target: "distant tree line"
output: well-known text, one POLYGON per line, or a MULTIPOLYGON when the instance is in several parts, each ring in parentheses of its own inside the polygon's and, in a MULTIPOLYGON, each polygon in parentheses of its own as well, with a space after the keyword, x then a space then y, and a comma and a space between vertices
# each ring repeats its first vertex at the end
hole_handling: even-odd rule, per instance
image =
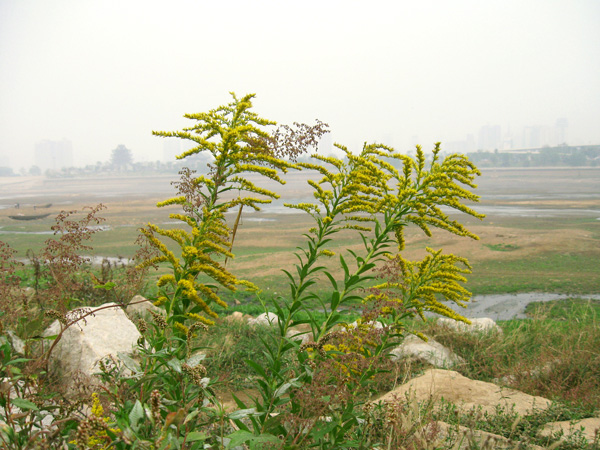
POLYGON ((135 162, 131 150, 122 144, 112 150, 110 160, 103 162, 99 161, 94 164, 89 164, 82 167, 64 167, 59 170, 48 169, 44 171, 36 164, 27 169, 22 167, 17 173, 11 167, 0 166, 0 177, 23 176, 39 176, 43 175, 49 178, 70 178, 86 176, 102 176, 125 173, 148 174, 177 174, 185 166, 201 174, 208 173, 210 160, 205 155, 189 157, 185 161, 175 160, 166 162, 158 160, 154 161, 135 162))
POLYGON ((600 166, 600 145, 572 146, 563 145, 555 147, 547 147, 518 150, 500 151, 496 150, 492 151, 484 151, 480 150, 468 155, 471 160, 479 167, 593 167, 600 166))
MULTIPOLYGON (((196 155, 186 158, 185 163, 179 160, 165 162, 159 161, 134 162, 131 150, 121 144, 112 151, 110 160, 82 167, 66 167, 59 170, 49 170, 43 171, 35 164, 28 169, 22 168, 16 173, 9 167, 0 166, 0 177, 33 175, 32 176, 44 175, 50 178, 64 178, 95 175, 106 175, 122 173, 153 174, 177 174, 184 165, 200 174, 208 173, 210 161, 205 156, 196 155)), ((480 150, 468 154, 469 158, 479 167, 600 167, 600 145, 573 146, 561 145, 563 146, 501 151, 497 150, 491 151, 480 150)))

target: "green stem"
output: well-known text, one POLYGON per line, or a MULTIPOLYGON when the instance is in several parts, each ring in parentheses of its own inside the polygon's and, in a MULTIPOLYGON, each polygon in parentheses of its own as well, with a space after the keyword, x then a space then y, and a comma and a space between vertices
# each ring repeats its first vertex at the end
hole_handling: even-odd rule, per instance
MULTIPOLYGON (((365 266, 369 264, 374 255, 379 251, 381 246, 387 241, 389 241, 388 235, 393 229, 395 221, 391 220, 386 220, 386 226, 380 233, 373 244, 371 249, 362 262, 351 276, 346 279, 350 279, 361 274, 365 266)), ((320 340, 335 324, 330 324, 337 310, 332 308, 322 328, 316 341, 320 340)), ((343 289, 340 293, 339 305, 342 305, 346 296, 354 289, 349 290, 345 280, 343 289)))

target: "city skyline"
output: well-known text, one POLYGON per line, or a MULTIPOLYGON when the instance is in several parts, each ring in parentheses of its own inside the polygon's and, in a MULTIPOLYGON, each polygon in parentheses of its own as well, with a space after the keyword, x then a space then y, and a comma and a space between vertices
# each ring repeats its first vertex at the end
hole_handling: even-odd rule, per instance
POLYGON ((331 126, 331 139, 357 151, 364 142, 383 142, 405 152, 417 143, 429 150, 438 141, 459 151, 477 150, 481 142, 502 148, 559 143, 556 120, 566 118, 566 142, 571 145, 600 143, 600 88, 600 3, 590 0, 571 2, 548 0, 479 2, 474 0, 411 2, 380 0, 372 2, 308 0, 301 5, 267 0, 252 3, 235 0, 226 3, 180 0, 168 4, 157 1, 104 2, 59 0, 52 2, 33 0, 25 2, 0 2, 0 162, 19 168, 34 165, 36 142, 71 140, 74 164, 78 166, 109 160, 111 150, 121 143, 131 150, 135 161, 154 161, 163 159, 163 140, 152 135, 153 130, 177 131, 192 123, 182 115, 206 111, 231 101, 228 92, 255 93, 254 110, 263 117, 283 123, 323 121, 331 126))
MULTIPOLYGON (((480 127, 477 133, 468 133, 463 140, 442 142, 442 149, 446 152, 457 152, 468 153, 480 151, 499 151, 533 149, 545 147, 555 147, 565 144, 570 146, 585 145, 596 145, 600 143, 568 142, 568 120, 562 117, 557 119, 553 125, 528 125, 514 129, 505 129, 500 125, 484 125, 480 127)), ((11 165, 9 158, 0 159, 0 167, 9 167, 16 173, 36 166, 43 172, 49 169, 54 170, 76 166, 80 167, 102 163, 108 163, 113 149, 107 150, 104 158, 90 163, 77 165, 72 163, 74 150, 71 141, 64 138, 58 142, 46 139, 35 144, 34 160, 31 165, 18 167, 11 165)), ((178 139, 162 140, 162 153, 158 159, 142 159, 134 157, 133 162, 152 162, 159 161, 163 163, 176 161, 176 156, 184 152, 183 146, 184 142, 178 139)), ((325 153, 336 152, 331 134, 326 134, 321 140, 318 151, 325 153)), ((412 150, 412 145, 404 150, 408 152, 412 150)), ((377 141, 388 145, 384 139, 377 141)))

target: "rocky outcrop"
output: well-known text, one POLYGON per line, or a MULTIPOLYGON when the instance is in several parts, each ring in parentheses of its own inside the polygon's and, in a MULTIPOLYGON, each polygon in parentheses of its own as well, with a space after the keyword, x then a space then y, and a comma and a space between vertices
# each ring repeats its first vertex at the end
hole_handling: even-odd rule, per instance
POLYGON ((543 437, 548 437, 561 435, 559 440, 567 440, 577 434, 586 439, 591 444, 600 434, 600 418, 589 418, 576 421, 564 421, 547 423, 538 434, 543 437))
MULTIPOLYGON (((422 375, 413 379, 396 389, 382 396, 374 402, 387 404, 392 406, 398 402, 416 404, 432 401, 432 408, 437 409, 441 408, 443 404, 442 400, 455 406, 461 413, 493 414, 500 408, 508 412, 513 411, 521 416, 529 414, 536 410, 543 410, 548 408, 551 403, 548 399, 533 396, 514 390, 499 387, 493 384, 469 379, 454 371, 438 369, 429 369, 422 375)), ((452 448, 458 450, 479 448, 494 449, 511 449, 520 448, 520 443, 499 435, 455 424, 451 425, 442 421, 422 423, 422 434, 435 436, 439 439, 452 443, 452 448)), ((542 448, 534 445, 526 447, 537 450, 542 448)))
POLYGON ((408 394, 414 397, 416 401, 427 401, 431 399, 437 404, 442 399, 455 405, 464 412, 475 409, 479 409, 483 412, 494 413, 499 406, 508 411, 513 411, 521 416, 529 414, 535 410, 545 410, 550 406, 551 401, 542 397, 532 396, 516 390, 500 387, 491 383, 469 379, 454 371, 438 369, 429 369, 422 375, 411 380, 407 383, 380 397, 378 401, 385 402, 403 398, 408 394))
MULTIPOLYGON (((449 439, 454 443, 452 450, 490 449, 499 449, 513 450, 519 448, 519 443, 499 435, 479 430, 475 430, 459 425, 452 425, 439 421, 435 423, 435 428, 438 432, 441 439, 449 439)), ((534 445, 529 445, 527 448, 531 450, 541 450, 544 448, 534 445)))

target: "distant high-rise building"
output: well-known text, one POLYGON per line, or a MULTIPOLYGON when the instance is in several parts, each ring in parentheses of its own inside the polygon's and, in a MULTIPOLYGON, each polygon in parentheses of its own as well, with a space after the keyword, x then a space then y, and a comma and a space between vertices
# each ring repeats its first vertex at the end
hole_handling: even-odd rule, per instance
POLYGON ((567 142, 567 134, 568 122, 566 118, 558 118, 555 125, 556 133, 556 145, 560 145, 567 142))
POLYGON ((39 167, 42 171, 51 170, 59 170, 65 167, 73 167, 73 147, 71 141, 64 139, 60 141, 43 140, 35 144, 35 151, 34 155, 35 165, 39 167))
POLYGON ((542 126, 529 126, 524 128, 523 133, 523 148, 537 148, 541 147, 542 143, 542 126))
POLYGON ((465 151, 469 152, 477 150, 476 149, 476 145, 475 141, 474 136, 473 134, 467 134, 465 151))
POLYGON ((480 128, 479 134, 478 145, 478 149, 487 150, 492 150, 501 148, 502 142, 501 127, 498 125, 487 125, 480 128))

